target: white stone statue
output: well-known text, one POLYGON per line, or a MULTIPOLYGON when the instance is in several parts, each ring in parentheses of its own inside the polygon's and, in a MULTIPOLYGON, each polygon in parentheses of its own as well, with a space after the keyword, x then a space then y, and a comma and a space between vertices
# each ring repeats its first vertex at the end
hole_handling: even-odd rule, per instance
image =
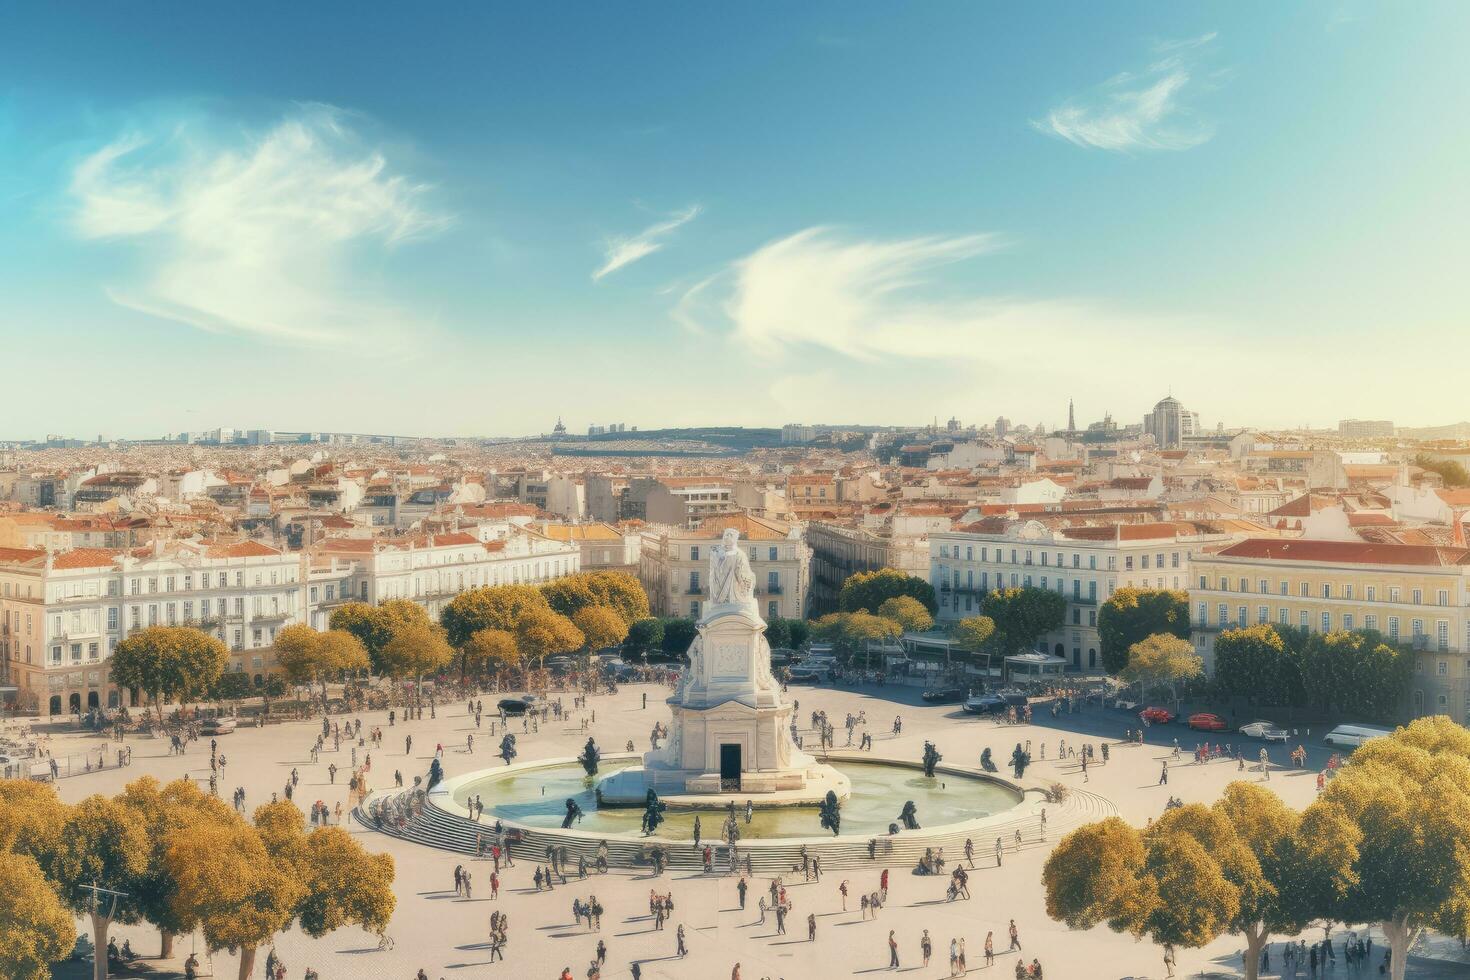
POLYGON ((711 603, 717 606, 745 606, 752 614, 756 614, 756 605, 754 597, 754 577, 748 558, 738 543, 738 530, 727 527, 722 536, 721 543, 711 549, 709 576, 711 603))

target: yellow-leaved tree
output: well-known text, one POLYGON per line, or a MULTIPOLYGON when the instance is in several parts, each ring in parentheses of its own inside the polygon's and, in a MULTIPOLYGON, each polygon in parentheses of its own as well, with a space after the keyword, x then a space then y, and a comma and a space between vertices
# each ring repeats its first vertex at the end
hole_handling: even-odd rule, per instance
POLYGON ((177 917, 172 897, 178 885, 171 873, 171 865, 165 860, 167 847, 177 831, 188 831, 207 823, 231 823, 240 819, 223 801, 202 791, 193 781, 182 779, 163 785, 151 776, 145 776, 129 784, 117 800, 137 815, 143 826, 149 846, 149 857, 145 872, 137 877, 134 884, 135 899, 142 917, 159 929, 161 958, 171 958, 174 937, 189 931, 190 925, 177 917))
POLYGON ((547 656, 575 651, 582 647, 585 641, 582 632, 566 617, 551 611, 549 607, 544 609, 531 610, 521 617, 515 632, 516 642, 523 655, 535 661, 538 669, 547 656))
POLYGON ((56 848, 49 861, 42 861, 42 869, 56 886, 62 899, 76 915, 90 918, 96 951, 94 978, 105 980, 107 962, 104 954, 112 921, 137 922, 144 914, 139 897, 139 884, 147 873, 150 849, 143 820, 135 811, 115 800, 95 794, 66 809, 66 819, 56 848), (93 886, 111 890, 112 894, 94 891, 93 886))
POLYGON ((616 610, 607 606, 591 605, 578 610, 572 617, 572 622, 583 635, 586 648, 591 651, 597 651, 621 643, 628 633, 628 624, 616 610))
POLYGON ((51 976, 50 965, 66 956, 72 948, 75 933, 72 913, 66 908, 34 859, 24 854, 0 852, 0 948, 0 975, 10 980, 47 980, 51 976))
POLYGON ((514 669, 522 659, 514 635, 509 631, 493 628, 477 630, 463 647, 467 662, 482 671, 491 670, 514 669))

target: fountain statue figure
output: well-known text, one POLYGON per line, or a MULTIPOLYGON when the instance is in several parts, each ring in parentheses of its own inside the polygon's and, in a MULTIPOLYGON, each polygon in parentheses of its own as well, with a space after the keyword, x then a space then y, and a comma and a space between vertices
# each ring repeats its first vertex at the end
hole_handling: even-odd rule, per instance
POLYGON ((906 801, 900 814, 899 819, 905 829, 912 830, 921 829, 916 816, 916 804, 912 801, 906 801))
POLYGON ((600 752, 593 738, 589 736, 582 753, 578 758, 589 778, 597 774, 600 761, 600 752))
POLYGON ((836 793, 829 789, 820 809, 820 820, 822 828, 831 830, 834 836, 838 836, 840 824, 840 805, 836 793))
POLYGON ((565 816, 561 825, 562 829, 568 829, 572 826, 573 822, 581 819, 584 815, 582 810, 574 798, 569 798, 565 800, 566 810, 565 816))
POLYGON ((922 763, 924 775, 931 778, 935 776, 935 768, 942 759, 942 756, 932 742, 926 741, 924 744, 922 763))

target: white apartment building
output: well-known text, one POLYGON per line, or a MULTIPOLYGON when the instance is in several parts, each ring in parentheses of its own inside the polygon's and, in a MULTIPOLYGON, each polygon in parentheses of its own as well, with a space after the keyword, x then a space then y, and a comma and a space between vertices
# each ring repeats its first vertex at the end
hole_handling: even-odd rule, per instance
POLYGON ((315 551, 307 601, 312 610, 311 626, 325 630, 332 608, 347 600, 377 604, 390 599, 407 599, 424 606, 434 619, 456 594, 477 587, 507 584, 540 584, 581 570, 581 554, 577 546, 507 525, 482 525, 474 530, 484 536, 467 531, 388 538, 328 538, 315 551))
POLYGON ((951 621, 980 614, 980 601, 987 592, 1015 586, 1055 590, 1067 599, 1064 627, 1040 638, 1036 650, 1065 658, 1071 671, 1101 671, 1100 641, 1097 626, 1098 607, 1120 587, 1187 590, 1191 557, 1230 541, 1230 536, 1199 525, 1177 522, 1068 527, 1054 527, 1036 520, 1008 521, 1001 519, 930 535, 930 580, 938 595, 938 620, 951 621))
POLYGON ((119 642, 133 631, 152 625, 196 625, 221 638, 231 650, 230 670, 258 674, 270 669, 269 649, 279 628, 306 618, 301 596, 302 559, 252 541, 223 544, 179 542, 131 551, 76 549, 61 553, 9 550, 0 553, 0 653, 7 665, 8 682, 17 687, 21 706, 55 714, 129 703, 129 697, 108 682, 106 660, 119 642))
POLYGON ((331 612, 345 602, 407 599, 421 604, 435 618, 454 594, 478 586, 519 583, 538 584, 580 570, 579 547, 505 524, 484 525, 468 531, 393 539, 331 538, 306 555, 283 552, 253 541, 223 544, 179 542, 137 550, 77 549, 64 552, 0 548, 0 663, 4 663, 4 683, 16 686, 22 709, 55 714, 132 704, 130 696, 109 684, 107 657, 130 632, 150 625, 193 625, 219 636, 230 650, 229 670, 261 679, 275 669, 273 646, 278 630, 296 621, 327 630, 331 612))
POLYGON ((764 618, 801 618, 806 612, 811 556, 799 526, 748 515, 728 515, 704 520, 696 529, 656 527, 642 531, 639 577, 648 596, 652 615, 698 618, 707 599, 710 550, 728 526, 738 529, 742 548, 746 547, 755 581, 755 595, 764 618))

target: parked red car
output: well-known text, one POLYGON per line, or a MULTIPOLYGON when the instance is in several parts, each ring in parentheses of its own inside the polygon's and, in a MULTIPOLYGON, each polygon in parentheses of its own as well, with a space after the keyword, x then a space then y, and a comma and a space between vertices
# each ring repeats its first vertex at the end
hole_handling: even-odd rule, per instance
POLYGON ((1171 722, 1176 718, 1174 714, 1163 708, 1155 706, 1150 706, 1139 713, 1140 719, 1151 724, 1166 724, 1171 722))
POLYGON ((1226 721, 1221 717, 1212 713, 1197 713, 1188 717, 1187 726, 1196 730, 1216 732, 1228 731, 1229 727, 1226 721))

